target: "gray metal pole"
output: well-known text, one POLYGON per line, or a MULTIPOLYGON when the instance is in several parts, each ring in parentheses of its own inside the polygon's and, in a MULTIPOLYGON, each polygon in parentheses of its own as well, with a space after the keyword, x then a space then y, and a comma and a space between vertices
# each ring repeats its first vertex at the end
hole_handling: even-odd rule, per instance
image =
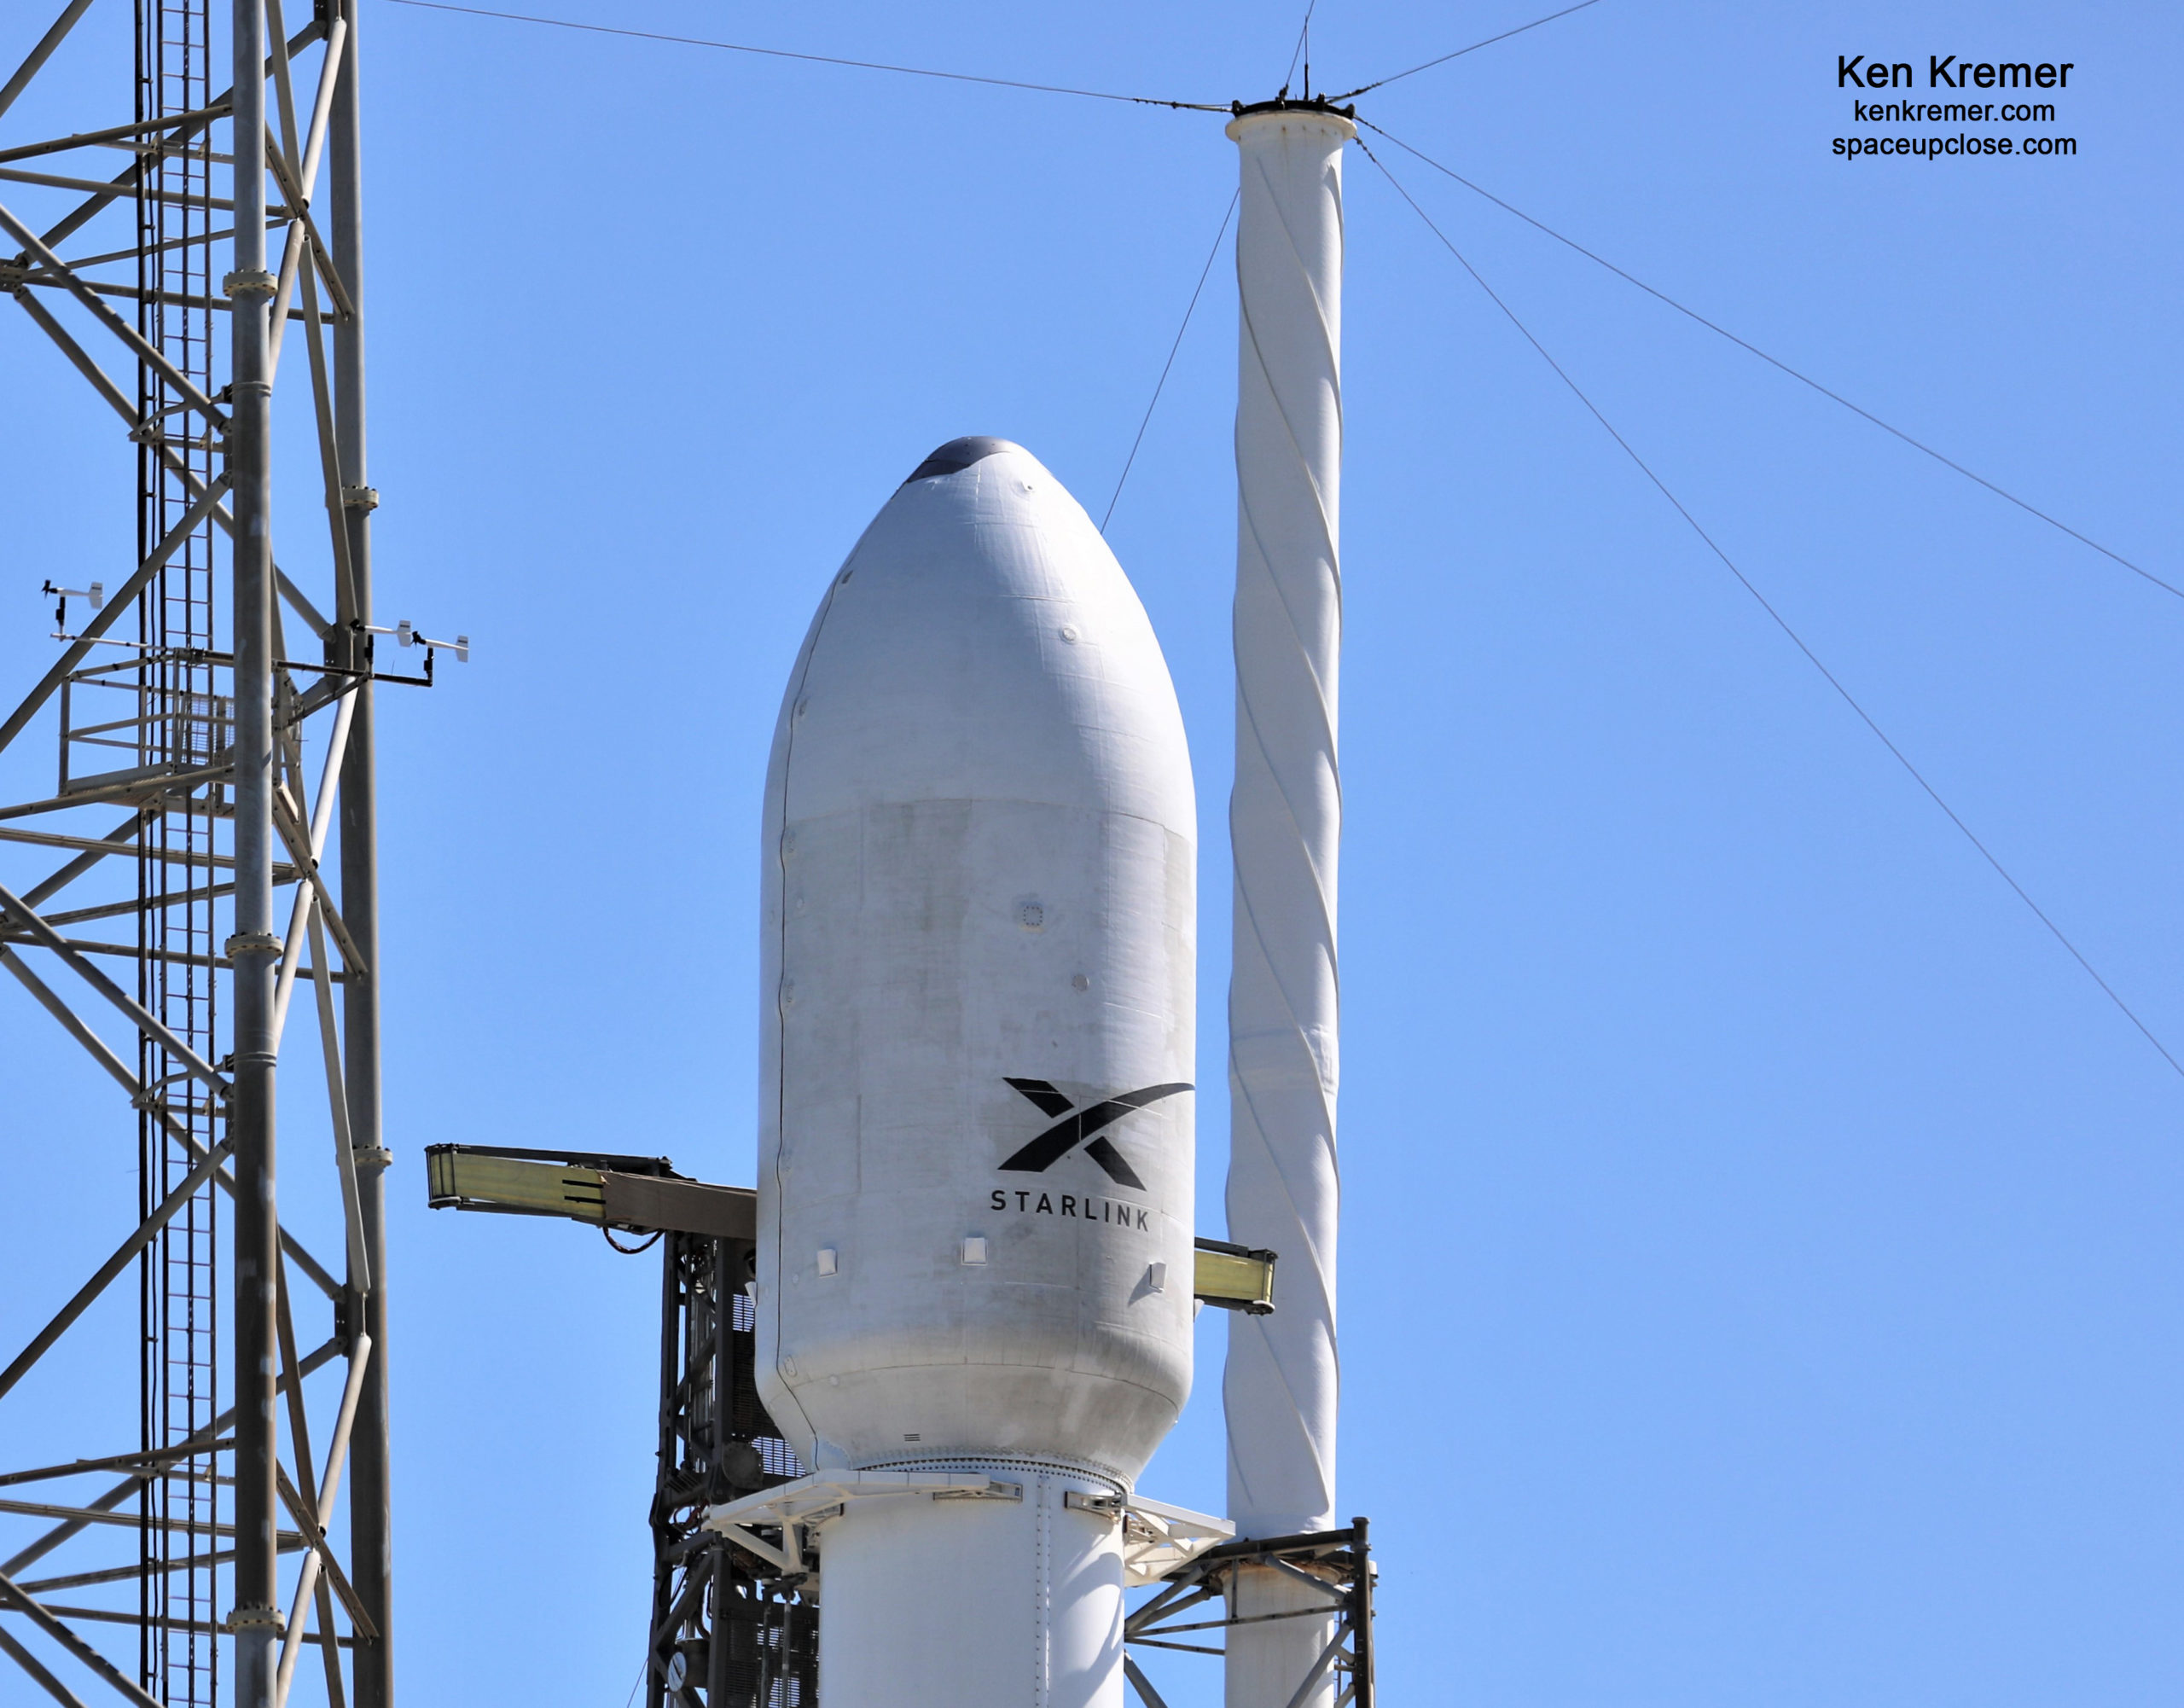
POLYGON ((231 302, 232 403, 227 450, 232 507, 235 802, 235 1060, 230 1120, 235 1147, 234 1337, 235 1423, 235 1701, 239 1708, 271 1708, 278 1639, 276 1298, 277 1265, 273 994, 278 947, 273 910, 272 574, 268 307, 276 283, 265 267, 264 29, 262 0, 234 0, 234 270, 224 283, 231 302))
POLYGON ((90 3, 90 0, 72 0, 0 92, 0 114, 3 114, 33 78, 70 32, 90 3))
MULTIPOLYGON (((351 1567, 353 1584, 379 1635, 352 1651, 356 1708, 392 1708, 393 1699, 387 1286, 383 1170, 392 1157, 383 1143, 380 1094, 380 946, 377 913, 375 688, 367 682, 356 689, 356 706, 340 776, 341 912, 365 963, 360 977, 353 969, 344 992, 344 1072, 371 1291, 350 1301, 373 1347, 354 1429, 351 1447, 351 1567)), ((328 138, 333 259, 355 311, 334 328, 334 407, 352 584, 338 589, 338 619, 352 648, 344 661, 361 668, 363 636, 357 625, 372 620, 369 513, 376 499, 367 485, 358 0, 341 0, 348 26, 328 138)))

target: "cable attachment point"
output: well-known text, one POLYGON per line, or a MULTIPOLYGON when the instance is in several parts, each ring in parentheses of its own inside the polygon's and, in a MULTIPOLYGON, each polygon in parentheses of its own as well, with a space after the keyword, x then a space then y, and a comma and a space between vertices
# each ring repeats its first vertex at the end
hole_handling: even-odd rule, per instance
POLYGON ((1356 121, 1355 104, 1344 105, 1324 96, 1310 96, 1300 98, 1290 98, 1287 85, 1274 100, 1249 103, 1233 99, 1228 109, 1235 119, 1252 114, 1281 112, 1330 115, 1356 121))

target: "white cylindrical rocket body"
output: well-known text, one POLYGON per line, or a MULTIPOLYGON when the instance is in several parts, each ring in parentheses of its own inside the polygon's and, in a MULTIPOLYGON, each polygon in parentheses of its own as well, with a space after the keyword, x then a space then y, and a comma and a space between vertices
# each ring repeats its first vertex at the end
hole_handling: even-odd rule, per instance
MULTIPOLYGON (((1335 1142, 1339 1054, 1336 907, 1341 801, 1336 746, 1341 613, 1339 511, 1341 450, 1340 315, 1343 261, 1342 151, 1355 125, 1322 107, 1246 111, 1227 128, 1240 148, 1241 188, 1237 247, 1241 328, 1235 451, 1239 485, 1239 543, 1234 630, 1237 682, 1236 773, 1229 813, 1234 863, 1234 950, 1229 998, 1231 1149, 1226 1206, 1229 1239, 1280 1254, 1275 1312, 1231 1317, 1223 1396, 1228 1444, 1228 1512, 1240 1535, 1269 1537, 1327 1528, 1334 1522, 1338 1368, 1335 1285, 1339 1186, 1335 1142)), ((1227 1634, 1229 1708, 1286 1708, 1333 1630, 1322 1618, 1291 1618, 1240 1626, 1227 1634)), ((1254 1616, 1314 1605, 1310 1591, 1269 1571, 1242 1573, 1232 1611, 1254 1616)), ((1332 1701, 1333 1674, 1307 1702, 1332 1701)))
POLYGON ((1011 1459, 953 1461, 938 1468, 982 1471, 1024 1491, 1019 1501, 938 1501, 914 1496, 855 1501, 821 1531, 820 1698, 830 1708, 1123 1708, 1124 1590, 1118 1528, 1113 1519, 1067 1505, 1068 1493, 1112 1499, 1116 1484, 1095 1473, 1011 1459))
POLYGON ((893 1496, 852 1501, 821 1530, 822 1680, 831 1708, 1113 1708, 1121 1702, 1121 1562, 1115 1521, 1065 1499, 1126 1491, 1185 1403, 1191 1382, 1195 834, 1193 786, 1179 711, 1161 653, 1138 598, 1083 509, 1030 453, 996 439, 944 445, 892 497, 833 580, 796 664, 778 723, 765 799, 757 1375, 769 1411, 811 1467, 974 1469, 1024 1490, 1020 1501, 893 1496))

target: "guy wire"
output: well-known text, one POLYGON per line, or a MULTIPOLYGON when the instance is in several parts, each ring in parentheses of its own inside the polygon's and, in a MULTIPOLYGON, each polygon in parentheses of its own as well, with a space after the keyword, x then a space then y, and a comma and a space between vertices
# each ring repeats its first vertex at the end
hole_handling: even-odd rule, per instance
POLYGON ((1361 118, 1356 120, 1431 167, 1718 335, 1937 462, 2170 594, 2184 598, 2184 588, 2178 587, 1945 455, 1694 310, 1476 183, 1371 121, 1361 118))
POLYGON ((657 42, 834 66, 870 70, 1183 110, 1228 113, 1228 104, 1200 103, 1134 96, 944 70, 860 60, 620 27, 449 3, 447 0, 392 0, 392 3, 506 21, 516 21, 657 42))
POLYGON ((1540 341, 1361 138, 1361 149, 1432 232, 1705 544, 1986 862, 2169 1066, 2182 1078, 2184 1066, 1950 805, 1852 694, 1711 535, 1540 341))

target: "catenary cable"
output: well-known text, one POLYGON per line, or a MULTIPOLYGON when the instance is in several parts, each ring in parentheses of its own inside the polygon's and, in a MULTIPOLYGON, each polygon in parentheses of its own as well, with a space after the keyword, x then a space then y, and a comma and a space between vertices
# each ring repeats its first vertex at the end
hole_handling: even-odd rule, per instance
POLYGON ((1361 149, 1431 231, 1703 543, 2000 877, 2179 1076, 2184 1078, 2184 1066, 1933 787, 1903 752, 1627 440, 1362 139, 1361 149))
POLYGON ((1309 60, 1304 57, 1308 50, 1310 26, 1316 6, 1316 0, 1308 0, 1295 47, 1281 86, 1284 96, 1296 75, 1299 61, 1303 60, 1306 67, 1307 87, 1306 92, 1309 96, 1309 60))
POLYGON ((1035 83, 996 77, 821 55, 447 3, 447 0, 391 0, 391 3, 507 21, 515 21, 639 39, 833 66, 869 70, 1182 110, 1227 113, 1231 110, 1227 103, 1198 103, 1035 83))
POLYGON ((1599 3, 1599 0, 1579 0, 1577 3, 1476 42, 1414 67, 1327 98, 1333 102, 1344 102, 1442 64, 1599 3))
POLYGON ((1239 202, 1241 189, 1234 192, 1169 352, 1100 526, 1100 531, 1104 537, 1179 350, 1239 202))
POLYGON ((2184 590, 2157 575, 1891 424, 1838 392, 1486 189, 1368 119, 1358 121, 1431 167, 1687 317, 1919 451, 2164 590, 2184 598, 2184 590))

